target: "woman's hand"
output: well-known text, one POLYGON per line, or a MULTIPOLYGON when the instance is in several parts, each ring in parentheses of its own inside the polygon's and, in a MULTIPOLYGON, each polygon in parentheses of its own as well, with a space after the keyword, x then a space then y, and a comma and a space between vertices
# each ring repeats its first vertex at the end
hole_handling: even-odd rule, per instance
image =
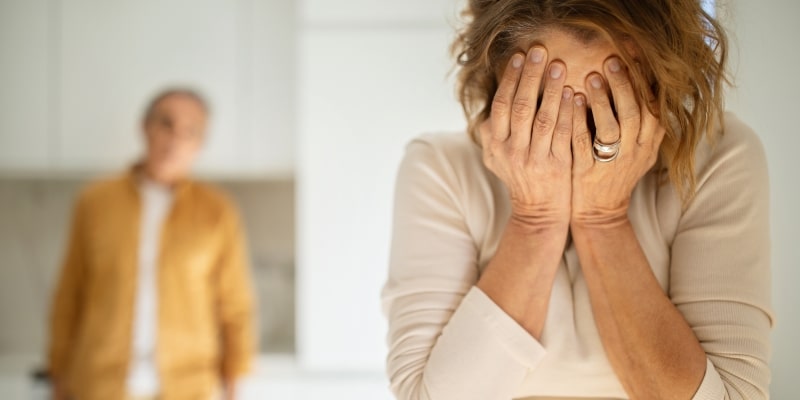
POLYGON ((514 54, 504 72, 493 100, 490 117, 480 126, 484 163, 505 185, 509 193, 511 205, 511 215, 495 252, 476 284, 491 300, 535 338, 540 338, 546 321, 552 287, 560 264, 569 228, 572 156, 570 147, 573 122, 573 90, 565 87, 567 70, 564 64, 558 61, 548 64, 546 49, 537 45, 526 54, 514 54), (537 103, 542 90, 541 106, 537 103))
POLYGON ((659 147, 666 131, 657 118, 651 114, 645 104, 638 104, 627 71, 618 58, 614 57, 606 61, 604 66, 607 83, 599 73, 589 74, 585 85, 596 128, 596 136, 601 144, 612 144, 620 140, 619 154, 613 161, 599 162, 593 156, 593 140, 587 124, 587 102, 583 95, 575 95, 575 107, 573 151, 574 161, 572 172, 572 210, 571 224, 583 226, 603 226, 625 220, 632 191, 639 180, 654 164, 657 159, 659 147), (610 86, 611 92, 618 117, 613 113, 606 85, 610 86))
POLYGON ((513 55, 506 68, 492 103, 490 118, 480 126, 484 163, 508 188, 512 206, 512 218, 532 226, 569 226, 572 156, 570 146, 573 126, 573 90, 564 86, 566 71, 564 63, 556 61, 548 66, 546 49, 537 46, 530 49, 527 55, 519 54, 513 55), (540 90, 543 86, 543 92, 541 106, 537 106, 540 90))

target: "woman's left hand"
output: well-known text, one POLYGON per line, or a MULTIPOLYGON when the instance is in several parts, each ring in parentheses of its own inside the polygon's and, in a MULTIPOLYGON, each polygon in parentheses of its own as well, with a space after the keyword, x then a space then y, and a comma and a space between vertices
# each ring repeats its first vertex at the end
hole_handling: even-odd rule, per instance
POLYGON ((600 73, 592 73, 587 78, 585 86, 592 111, 598 141, 603 144, 612 144, 620 140, 619 153, 612 161, 602 162, 595 159, 592 136, 587 125, 587 100, 581 95, 576 95, 573 122, 573 163, 571 224, 582 226, 603 226, 625 220, 632 191, 639 180, 654 164, 657 158, 660 145, 666 131, 656 116, 650 113, 646 105, 638 103, 626 69, 618 58, 614 57, 605 62, 606 81, 600 73), (605 85, 609 85, 618 117, 614 115, 605 85))

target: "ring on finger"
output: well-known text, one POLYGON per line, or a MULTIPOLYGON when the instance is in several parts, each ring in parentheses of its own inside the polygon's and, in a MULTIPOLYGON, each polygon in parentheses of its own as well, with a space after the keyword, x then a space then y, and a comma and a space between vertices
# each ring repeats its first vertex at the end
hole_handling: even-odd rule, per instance
POLYGON ((618 157, 621 144, 621 139, 618 139, 615 143, 607 144, 600 142, 598 138, 595 137, 593 147, 593 158, 599 162, 608 162, 612 161, 618 157))

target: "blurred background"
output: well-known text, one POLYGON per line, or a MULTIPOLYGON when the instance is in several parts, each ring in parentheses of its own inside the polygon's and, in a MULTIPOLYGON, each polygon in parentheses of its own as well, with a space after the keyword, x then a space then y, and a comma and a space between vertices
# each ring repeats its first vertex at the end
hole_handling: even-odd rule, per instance
MULTIPOLYGON (((239 205, 247 231, 259 306, 261 354, 257 369, 241 390, 243 399, 390 399, 383 372, 385 323, 380 313, 379 293, 386 275, 394 175, 406 141, 423 132, 463 130, 464 121, 454 95, 448 50, 463 0, 303 0, 0 0, 0 399, 31 399, 30 370, 42 364, 50 297, 64 250, 71 207, 77 191, 88 181, 119 172, 131 164, 142 151, 139 121, 145 102, 159 89, 177 84, 196 87, 209 98, 212 110, 211 129, 196 175, 225 188, 239 205)), ((798 181, 794 162, 800 144, 794 119, 798 109, 800 54, 791 40, 799 36, 800 3, 794 0, 718 0, 717 10, 733 37, 732 63, 737 85, 728 96, 728 106, 761 135, 771 164, 774 301, 778 319, 774 335, 772 398, 787 399, 800 395, 795 382, 800 332, 800 290, 800 247, 794 243, 800 234, 798 181)))

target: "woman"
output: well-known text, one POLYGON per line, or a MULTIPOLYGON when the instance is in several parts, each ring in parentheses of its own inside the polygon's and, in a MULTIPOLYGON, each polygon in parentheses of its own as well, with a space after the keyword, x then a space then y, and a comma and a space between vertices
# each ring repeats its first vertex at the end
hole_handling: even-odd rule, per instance
POLYGON ((465 400, 569 398, 694 399, 768 399, 771 316, 767 173, 764 153, 755 134, 734 116, 722 113, 727 39, 716 21, 703 11, 697 0, 646 1, 632 0, 470 0, 467 11, 469 20, 455 43, 459 64, 459 96, 468 118, 469 135, 427 135, 410 143, 397 180, 390 275, 382 296, 390 327, 388 369, 393 391, 399 399, 465 400))

